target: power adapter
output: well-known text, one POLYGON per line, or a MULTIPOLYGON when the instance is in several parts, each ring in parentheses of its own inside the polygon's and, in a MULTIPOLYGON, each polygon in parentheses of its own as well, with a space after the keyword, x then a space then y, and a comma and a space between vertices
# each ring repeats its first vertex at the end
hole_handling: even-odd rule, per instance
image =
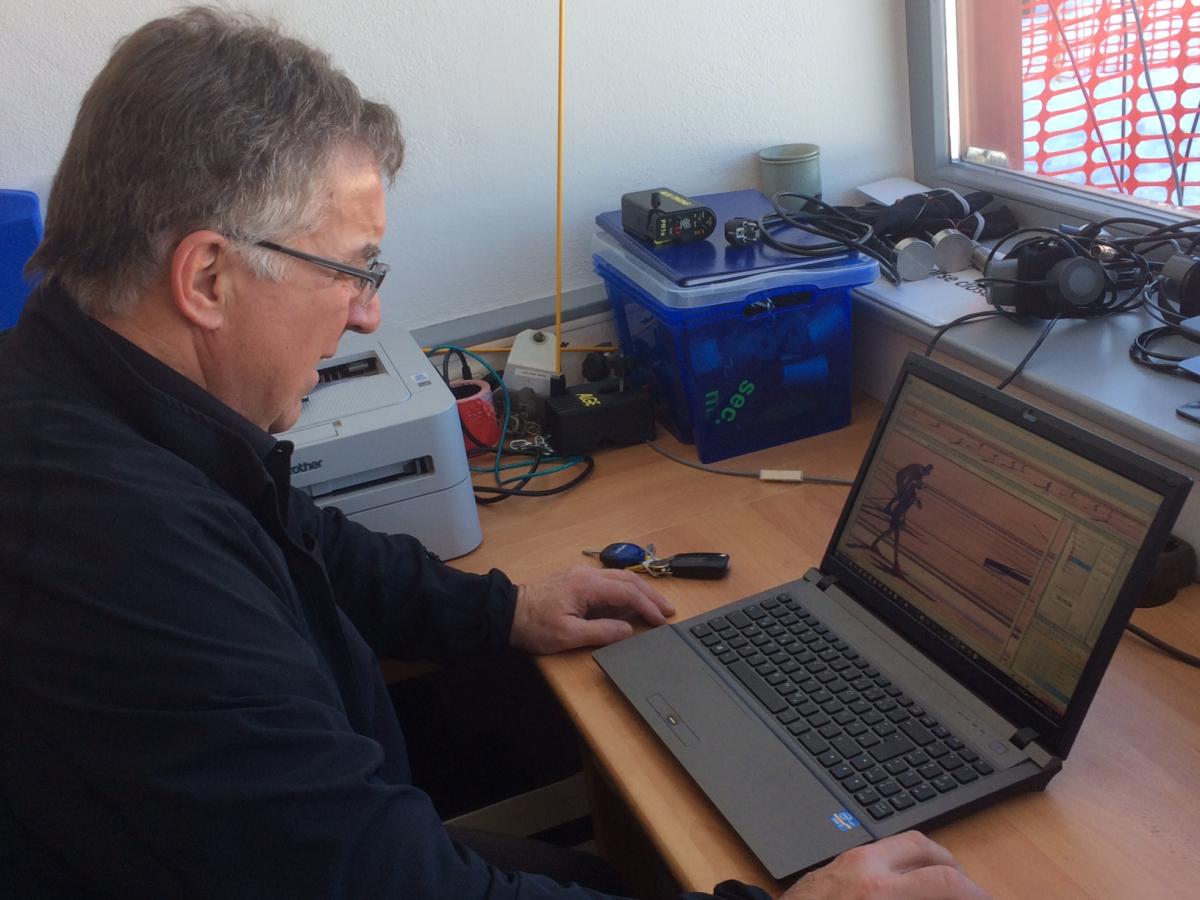
POLYGON ((648 393, 639 388, 619 389, 620 379, 611 377, 602 381, 588 383, 568 389, 567 393, 546 400, 546 427, 551 445, 557 454, 570 455, 589 452, 605 441, 621 446, 640 443, 655 437, 653 400, 648 393))

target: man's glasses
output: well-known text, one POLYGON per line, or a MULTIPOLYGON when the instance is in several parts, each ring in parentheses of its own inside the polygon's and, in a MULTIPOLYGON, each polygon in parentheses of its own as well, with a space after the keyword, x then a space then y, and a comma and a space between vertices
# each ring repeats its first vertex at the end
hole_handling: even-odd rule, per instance
POLYGON ((354 297, 354 302, 365 307, 370 303, 390 270, 389 265, 374 259, 366 269, 358 268, 307 253, 268 241, 258 241, 257 246, 274 251, 356 278, 359 285, 359 293, 354 297))

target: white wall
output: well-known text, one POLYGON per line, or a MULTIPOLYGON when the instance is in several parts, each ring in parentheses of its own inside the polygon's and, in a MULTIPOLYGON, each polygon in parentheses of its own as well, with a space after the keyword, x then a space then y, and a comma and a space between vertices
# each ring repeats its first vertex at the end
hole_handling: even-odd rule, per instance
MULTIPOLYGON (((825 199, 848 200, 852 186, 890 174, 912 174, 903 3, 890 0, 567 0, 563 290, 596 283, 587 246, 595 214, 618 206, 621 193, 663 185, 692 195, 759 185, 754 154, 761 146, 798 141, 820 143, 825 199)), ((408 142, 408 160, 388 198, 390 226, 382 251, 394 270, 384 291, 387 320, 417 327, 549 295, 554 293, 555 150, 558 5, 554 0, 300 0, 290 3, 250 0, 241 5, 273 14, 292 32, 327 49, 369 97, 388 101, 399 112, 408 142)), ((34 189, 44 196, 70 131, 79 99, 120 36, 180 4, 159 0, 0 0, 0 187, 34 189)))

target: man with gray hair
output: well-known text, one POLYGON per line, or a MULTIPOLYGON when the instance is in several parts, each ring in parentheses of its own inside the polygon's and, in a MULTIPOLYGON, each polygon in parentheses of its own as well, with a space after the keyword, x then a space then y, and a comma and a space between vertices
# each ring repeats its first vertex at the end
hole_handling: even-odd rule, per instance
MULTIPOLYGON (((323 54, 245 16, 194 9, 147 24, 123 40, 86 95, 51 191, 45 238, 29 265, 42 279, 16 328, 0 342, 0 752, 0 891, 23 897, 220 897, 575 898, 603 896, 573 878, 613 891, 610 874, 567 856, 525 856, 543 875, 504 870, 450 835, 411 777, 401 732, 376 663, 378 656, 456 662, 498 654, 510 645, 536 654, 611 642, 632 631, 611 609, 660 625, 673 611, 659 592, 629 573, 579 567, 542 582, 517 587, 500 571, 475 576, 446 567, 411 537, 376 535, 289 486, 290 444, 270 436, 291 426, 344 330, 369 332, 380 324, 378 289, 389 269, 377 258, 385 227, 384 187, 402 164, 403 144, 391 109, 366 100, 323 54)), ((944 849, 913 833, 855 851, 788 890, 789 899, 838 895, 980 897, 944 849)), ((759 889, 729 884, 723 897, 764 897, 759 889)))

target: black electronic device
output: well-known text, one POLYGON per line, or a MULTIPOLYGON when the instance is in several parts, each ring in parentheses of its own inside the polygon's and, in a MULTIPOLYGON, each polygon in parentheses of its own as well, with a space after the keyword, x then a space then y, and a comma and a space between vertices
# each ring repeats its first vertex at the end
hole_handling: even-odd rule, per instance
POLYGON ((1063 236, 1033 237, 1018 244, 1002 259, 994 259, 988 264, 984 279, 987 286, 987 299, 993 306, 1010 311, 1018 317, 1050 318, 1083 316, 1103 305, 1106 296, 1116 288, 1101 262, 1078 251, 1073 241, 1063 236))
POLYGON ((623 194, 621 202, 621 222, 625 231, 656 246, 704 240, 712 234, 716 225, 716 216, 712 209, 699 204, 683 195, 666 187, 623 194))
POLYGON ((640 388, 618 389, 619 378, 612 377, 600 382, 591 382, 571 388, 563 395, 550 397, 546 402, 546 427, 551 445, 556 453, 563 455, 587 453, 605 441, 621 446, 636 444, 656 437, 653 402, 649 394, 640 388))
POLYGON ((1138 598, 1137 607, 1144 608, 1161 606, 1173 599, 1179 590, 1193 582, 1197 565, 1197 555, 1195 549, 1187 542, 1171 534, 1155 562, 1150 580, 1138 598))
POLYGON ((757 220, 743 217, 736 217, 724 222, 724 233, 726 240, 730 245, 738 247, 752 246, 761 239, 761 226, 757 220))
POLYGON ((581 368, 584 381, 589 382, 595 382, 602 381, 610 375, 610 366, 609 361, 604 354, 598 351, 591 351, 585 355, 581 368))
MULTIPOLYGON (((1200 380, 1200 359, 1195 350, 1187 349, 1183 341, 1200 344, 1200 258, 1195 257, 1196 238, 1191 238, 1189 252, 1176 252, 1158 267, 1157 277, 1150 282, 1145 291, 1145 308, 1152 318, 1161 324, 1140 333, 1132 342, 1129 352, 1132 360, 1143 367, 1174 376, 1200 380), (1154 345, 1160 341, 1171 341, 1175 347, 1155 349, 1154 345)), ((1185 404, 1177 409, 1178 414, 1193 421, 1200 421, 1193 404, 1185 404)), ((1182 240, 1173 238, 1171 242, 1178 248, 1182 240)), ((1157 246, 1151 238, 1151 250, 1157 246)))
POLYGON ((1164 263, 1160 272, 1160 293, 1165 300, 1176 305, 1180 315, 1185 319, 1200 315, 1200 259, 1186 254, 1175 254, 1164 263))

